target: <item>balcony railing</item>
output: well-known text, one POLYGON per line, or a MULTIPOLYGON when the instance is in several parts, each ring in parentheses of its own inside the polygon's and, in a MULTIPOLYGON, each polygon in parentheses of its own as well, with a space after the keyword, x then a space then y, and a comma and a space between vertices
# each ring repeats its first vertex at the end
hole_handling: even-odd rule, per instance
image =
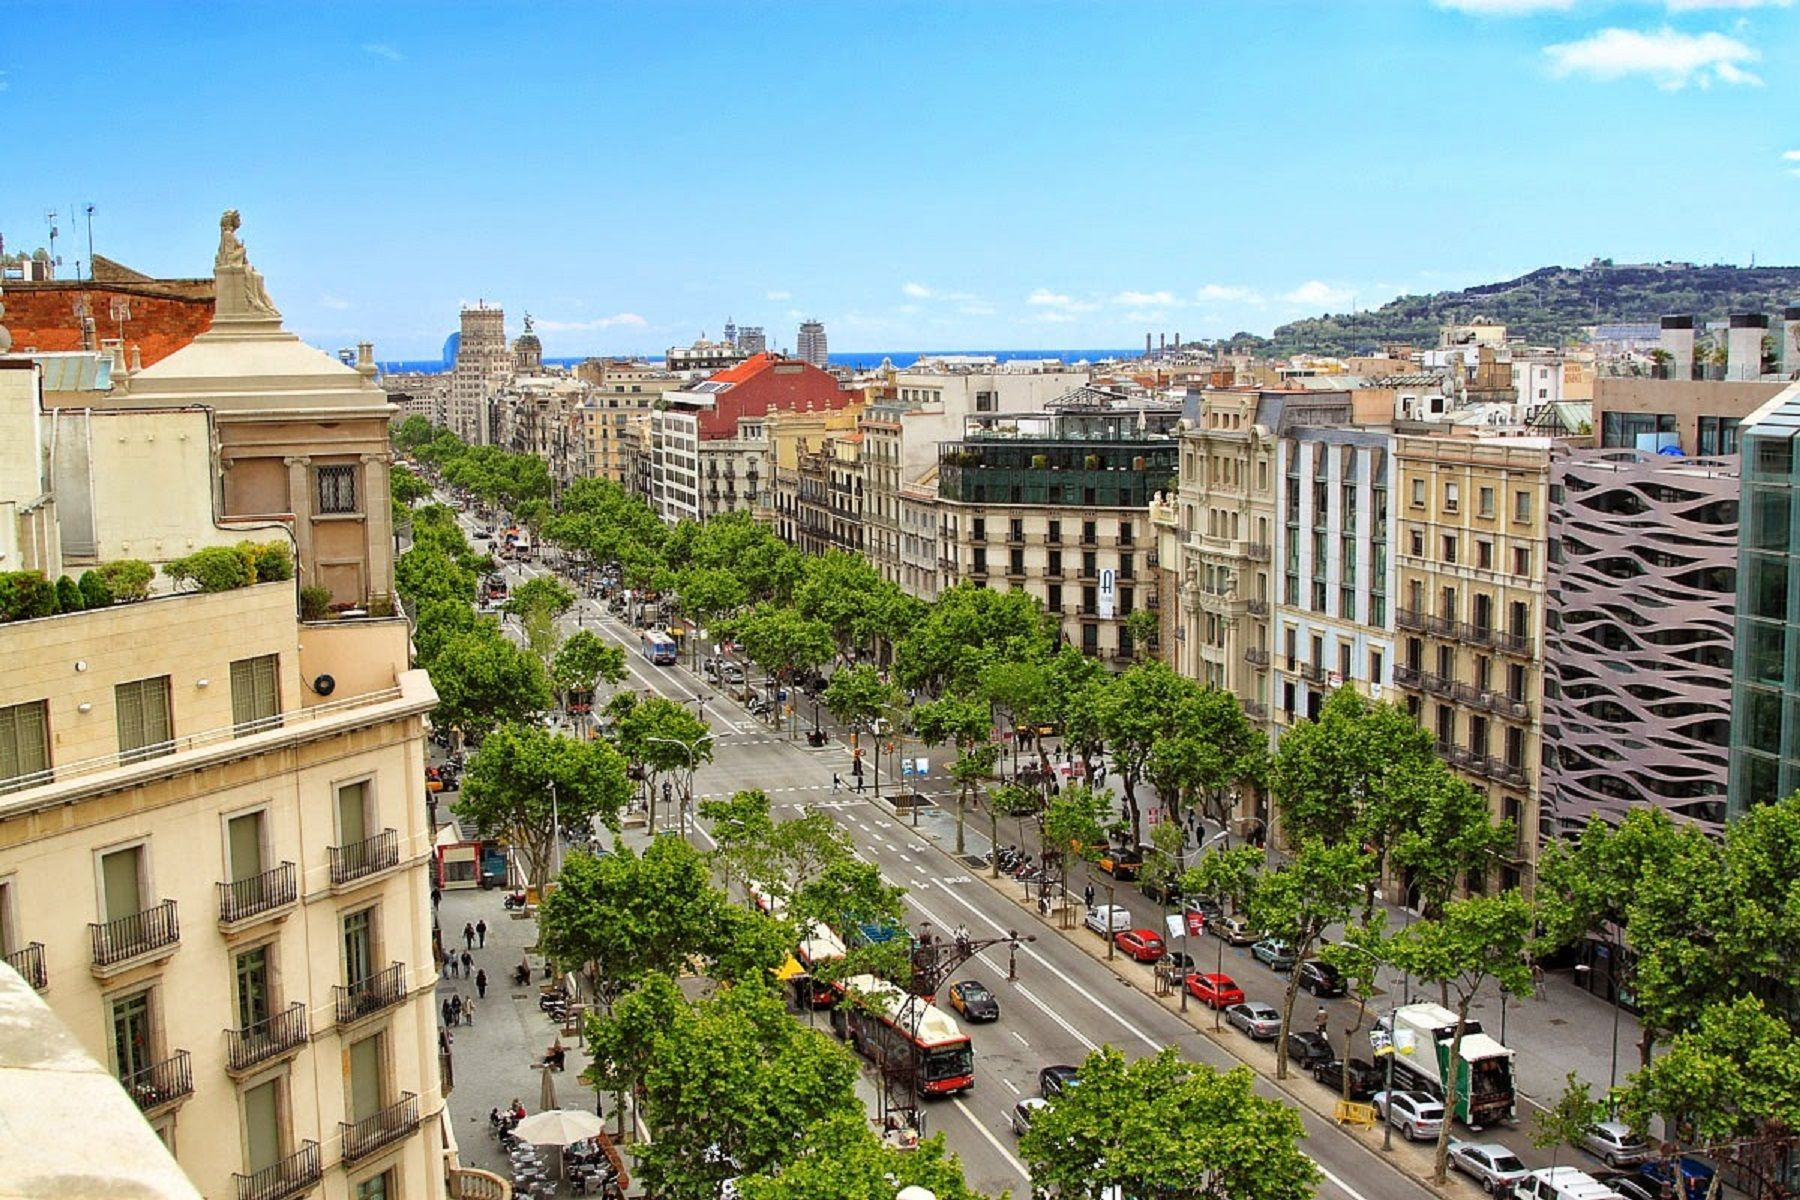
POLYGON ((1266 616, 1270 610, 1267 600, 1254 598, 1247 601, 1247 611, 1253 616, 1266 616))
POLYGON ((295 867, 292 862, 284 862, 275 868, 240 880, 218 883, 219 919, 222 924, 235 924, 292 905, 298 899, 295 867))
POLYGON ((317 1141, 302 1141, 298 1150, 268 1167, 248 1175, 234 1173, 237 1200, 289 1200, 318 1184, 322 1174, 320 1150, 317 1141))
POLYGON ((47 973, 44 961, 44 943, 32 942, 4 956, 5 962, 16 971, 36 990, 41 992, 47 988, 47 973))
POLYGON ((1487 757, 1482 759, 1477 768, 1482 774, 1506 784, 1517 787, 1525 787, 1529 778, 1521 765, 1509 763, 1501 759, 1487 757))
POLYGON ((1244 651, 1245 660, 1254 665, 1266 667, 1270 661, 1269 650, 1250 647, 1244 651))
POLYGON ((1394 671, 1394 679, 1397 686, 1413 688, 1420 688, 1422 681, 1422 674, 1419 669, 1406 666, 1395 666, 1394 671))
POLYGON ((1247 543, 1246 548, 1246 556, 1255 561, 1269 561, 1271 557, 1271 548, 1265 543, 1247 543))
POLYGON ((1245 714, 1252 719, 1261 720, 1267 718, 1268 708, 1265 703, 1255 700, 1247 700, 1242 702, 1241 706, 1245 714))
POLYGON ((193 1088, 189 1052, 179 1050, 169 1058, 122 1077, 120 1081, 142 1112, 151 1114, 180 1101, 192 1094, 193 1088))
POLYGON ((1437 695, 1452 696, 1455 685, 1454 681, 1444 676, 1428 672, 1422 675, 1421 684, 1423 690, 1437 695))
POLYGON ((357 842, 329 847, 330 859, 330 876, 334 887, 395 867, 399 860, 397 831, 391 828, 357 842))
POLYGON ((1396 623, 1400 628, 1416 630, 1424 630, 1426 626, 1424 613, 1419 610, 1403 608, 1398 608, 1395 613, 1396 623))
POLYGON ((240 1072, 306 1044, 308 1037, 307 1006, 301 1002, 296 1002, 288 1008, 265 1019, 246 1026, 225 1030, 228 1041, 227 1070, 240 1072))
POLYGON ((1326 672, 1322 665, 1313 663, 1301 663, 1299 669, 1299 673, 1304 680, 1314 683, 1324 683, 1326 672))
POLYGON ((354 1162, 410 1134, 418 1127, 420 1120, 416 1093, 402 1093, 400 1100, 369 1117, 354 1123, 340 1122, 343 1162, 354 1162))
POLYGON ((389 967, 349 986, 333 985, 337 1024, 345 1025, 401 1003, 406 999, 406 969, 403 963, 395 962, 389 967))
POLYGON ((177 944, 180 940, 176 901, 167 898, 156 906, 103 923, 89 923, 93 966, 106 967, 177 944))

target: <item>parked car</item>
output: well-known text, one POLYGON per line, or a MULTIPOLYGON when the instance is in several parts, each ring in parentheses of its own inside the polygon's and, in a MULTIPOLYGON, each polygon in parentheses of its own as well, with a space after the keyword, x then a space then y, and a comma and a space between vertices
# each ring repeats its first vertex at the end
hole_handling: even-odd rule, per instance
POLYGON ((1445 1115, 1443 1105, 1425 1092, 1400 1090, 1384 1091, 1373 1094, 1372 1102, 1381 1118, 1398 1128, 1408 1141, 1437 1137, 1445 1115))
MULTIPOLYGON (((1679 1160, 1686 1196, 1698 1198, 1708 1195, 1716 1171, 1713 1166, 1691 1155, 1683 1155, 1679 1160)), ((1660 1190, 1667 1194, 1674 1194, 1674 1176, 1675 1166, 1673 1161, 1657 1159, 1643 1161, 1638 1167, 1638 1175, 1651 1182, 1660 1190)))
POLYGON ((1468 1175, 1489 1194, 1508 1187, 1525 1177, 1529 1171, 1520 1159, 1507 1147, 1498 1143, 1473 1143, 1452 1137, 1448 1147, 1448 1160, 1451 1167, 1468 1175))
POLYGON ((1303 1069, 1310 1069, 1318 1063, 1330 1061, 1334 1056, 1332 1048, 1327 1037, 1314 1031, 1297 1031, 1289 1031, 1286 1041, 1286 1051, 1288 1058, 1294 1061, 1303 1069))
POLYGON ((1178 885, 1179 876, 1170 876, 1159 881, 1148 878, 1141 879, 1139 887, 1142 894, 1161 905, 1170 906, 1182 903, 1183 897, 1178 885))
MULTIPOLYGON (((1351 1101, 1365 1102, 1385 1086, 1385 1073, 1368 1060, 1352 1058, 1349 1062, 1349 1083, 1348 1096, 1351 1101)), ((1345 1064, 1341 1059, 1333 1058, 1310 1067, 1315 1080, 1340 1095, 1344 1094, 1344 1080, 1345 1064)))
POLYGON ((1250 945, 1261 939, 1261 934, 1253 930, 1247 920, 1240 916, 1227 916, 1209 922, 1206 929, 1214 935, 1221 938, 1231 945, 1238 946, 1250 945))
POLYGON ((1198 915, 1204 923, 1216 920, 1224 915, 1223 905, 1215 898, 1203 896, 1191 896, 1184 899, 1184 911, 1190 915, 1198 915))
MULTIPOLYGON (((1623 1200, 1672 1200, 1674 1191, 1639 1174, 1620 1171, 1601 1171, 1593 1174, 1592 1179, 1597 1183, 1609 1189, 1623 1200)), ((1693 1200, 1698 1200, 1704 1193, 1691 1194, 1693 1200)))
POLYGON ((980 982, 973 980, 961 980, 952 984, 948 990, 950 1006, 971 1022, 990 1022, 998 1019, 1000 1012, 997 998, 980 982))
POLYGON ((1296 955, 1291 945, 1279 939, 1265 938, 1254 943, 1251 947, 1252 956, 1274 971, 1281 972, 1293 969, 1296 961, 1296 955))
POLYGON ((1192 955, 1178 950, 1169 950, 1156 965, 1156 971, 1159 979, 1171 988, 1183 986, 1187 976, 1195 970, 1197 965, 1192 955))
POLYGON ((1591 1127, 1581 1138, 1581 1146, 1614 1168, 1641 1162, 1650 1156, 1650 1149, 1646 1142, 1623 1123, 1609 1120, 1591 1127))
POLYGON ((1185 984, 1190 994, 1209 1007, 1217 1009, 1245 1002, 1245 993, 1229 975, 1217 973, 1193 973, 1186 977, 1185 984))
POLYGON ((1154 963, 1163 956, 1165 945, 1161 936, 1153 930, 1145 928, 1136 928, 1115 933, 1113 940, 1118 949, 1141 963, 1154 963))
POLYGON ((1309 960, 1300 964, 1298 970, 1298 986, 1320 998, 1344 996, 1347 992, 1347 982, 1341 972, 1331 964, 1316 960, 1309 960))
POLYGON ((1046 1099, 1051 1099, 1078 1083, 1078 1067, 1066 1064, 1059 1064, 1043 1067, 1039 1074, 1040 1095, 1046 1099))
POLYGON ((1084 918, 1084 925, 1094 932, 1104 937, 1133 928, 1132 914, 1125 906, 1101 904, 1089 909, 1084 918))
POLYGON ((1026 1097, 1015 1103, 1010 1116, 1010 1120, 1013 1133, 1017 1136, 1023 1136, 1030 1128, 1038 1113, 1048 1107, 1048 1101, 1041 1097, 1026 1097))
POLYGON ((1281 1024, 1281 1014, 1272 1006, 1263 1002, 1247 1001, 1231 1005, 1225 1009, 1226 1021, 1256 1040, 1273 1040, 1278 1036, 1281 1024))

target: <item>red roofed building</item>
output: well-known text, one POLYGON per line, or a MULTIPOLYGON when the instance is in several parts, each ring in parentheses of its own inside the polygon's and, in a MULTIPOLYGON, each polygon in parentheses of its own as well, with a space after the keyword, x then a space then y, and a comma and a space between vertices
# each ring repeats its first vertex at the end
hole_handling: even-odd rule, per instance
POLYGON ((834 376, 807 363, 763 352, 683 390, 663 393, 667 408, 652 415, 652 506, 671 524, 684 518, 703 521, 724 512, 765 508, 772 474, 765 420, 773 412, 835 411, 863 403, 863 392, 845 390, 834 376))

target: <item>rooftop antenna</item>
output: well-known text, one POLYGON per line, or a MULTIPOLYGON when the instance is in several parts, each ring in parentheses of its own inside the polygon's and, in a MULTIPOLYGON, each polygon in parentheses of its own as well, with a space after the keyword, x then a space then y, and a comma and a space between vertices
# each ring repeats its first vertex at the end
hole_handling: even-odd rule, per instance
POLYGON ((59 230, 57 224, 57 215, 55 209, 48 209, 45 216, 49 228, 50 256, 50 263, 53 272, 55 267, 60 265, 60 259, 56 254, 56 240, 59 235, 59 230))
POLYGON ((87 239, 88 245, 88 279, 92 282, 94 257, 93 246, 93 217, 97 207, 90 201, 85 207, 87 239))

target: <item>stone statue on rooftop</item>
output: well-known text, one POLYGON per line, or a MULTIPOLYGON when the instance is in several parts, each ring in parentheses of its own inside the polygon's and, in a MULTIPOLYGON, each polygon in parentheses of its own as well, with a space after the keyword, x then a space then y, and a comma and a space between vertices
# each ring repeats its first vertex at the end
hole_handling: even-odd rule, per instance
POLYGON ((215 317, 260 319, 280 316, 267 292, 260 274, 249 263, 245 247, 236 233, 242 223, 238 210, 224 211, 220 220, 220 243, 215 259, 215 280, 216 284, 215 317))

